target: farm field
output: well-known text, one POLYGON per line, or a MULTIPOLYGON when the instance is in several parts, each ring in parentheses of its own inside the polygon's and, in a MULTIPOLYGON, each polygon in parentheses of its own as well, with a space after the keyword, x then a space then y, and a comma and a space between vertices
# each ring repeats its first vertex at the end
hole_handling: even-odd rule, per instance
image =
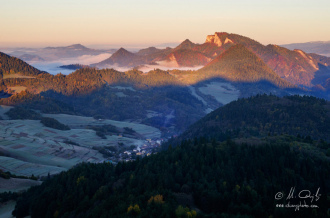
POLYGON ((29 188, 32 186, 39 185, 43 182, 39 181, 37 181, 28 179, 12 178, 8 179, 0 178, 0 193, 3 192, 7 191, 16 192, 28 189, 29 188))
MULTIPOLYGON (((70 126, 71 130, 64 131, 46 127, 41 124, 39 120, 0 120, 0 169, 5 172, 8 171, 14 174, 22 176, 29 176, 33 175, 39 177, 55 174, 68 169, 81 162, 88 162, 97 163, 109 160, 98 151, 93 148, 97 147, 117 147, 122 144, 126 147, 133 145, 137 147, 141 146, 145 143, 145 139, 159 139, 162 133, 156 128, 141 124, 130 122, 124 122, 109 120, 97 120, 91 117, 86 117, 61 114, 43 114, 44 117, 51 117, 66 125, 70 126), (86 128, 86 126, 100 126, 110 124, 120 128, 128 127, 134 130, 144 138, 140 139, 132 137, 126 137, 119 134, 107 135, 106 140, 98 136, 94 130, 86 128)), ((5 114, 11 107, 0 106, 0 115, 5 119, 9 118, 5 114)))
POLYGON ((131 128, 141 135, 142 135, 146 138, 159 138, 161 137, 161 133, 159 129, 149 126, 146 125, 133 122, 128 122, 109 120, 105 119, 99 120, 97 120, 92 117, 87 117, 71 115, 63 114, 44 114, 44 116, 53 118, 64 124, 68 125, 71 128, 81 128, 88 125, 98 126, 99 125, 105 125, 109 124, 120 128, 128 127, 131 128))
POLYGON ((33 175, 39 177, 43 176, 47 176, 49 172, 50 175, 59 173, 62 171, 66 170, 66 168, 47 165, 38 164, 19 160, 19 159, 12 158, 8 157, 0 156, 0 169, 5 172, 9 171, 13 174, 21 176, 31 176, 33 175))
POLYGON ((8 88, 16 93, 19 93, 26 90, 28 88, 24 86, 15 86, 13 87, 8 87, 8 88))
POLYGON ((194 97, 196 97, 198 100, 203 101, 201 102, 205 105, 207 105, 207 102, 200 96, 196 93, 195 87, 191 86, 188 86, 189 89, 194 97))
POLYGON ((3 77, 3 79, 12 78, 36 78, 31 76, 26 76, 18 74, 4 74, 3 77))
POLYGON ((207 83, 206 87, 198 87, 199 91, 206 95, 210 95, 214 97, 218 102, 223 104, 227 104, 232 101, 237 100, 240 94, 240 91, 235 88, 235 87, 228 83, 220 82, 212 82, 208 84, 207 83))

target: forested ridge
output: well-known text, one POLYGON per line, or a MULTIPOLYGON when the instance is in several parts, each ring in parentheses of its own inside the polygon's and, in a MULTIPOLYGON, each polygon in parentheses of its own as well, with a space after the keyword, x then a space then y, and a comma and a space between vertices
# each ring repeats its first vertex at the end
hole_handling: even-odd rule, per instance
POLYGON ((112 69, 101 70, 97 70, 93 68, 83 68, 67 76, 60 74, 55 76, 48 74, 41 75, 36 78, 25 79, 19 78, 10 78, 5 80, 6 86, 15 86, 19 85, 27 87, 27 91, 24 91, 9 98, 0 99, 0 104, 11 105, 21 105, 33 109, 40 110, 44 113, 65 113, 89 116, 103 115, 106 118, 118 120, 133 119, 139 119, 143 122, 160 128, 169 127, 164 124, 165 117, 173 111, 176 117, 171 121, 180 132, 204 115, 204 107, 202 103, 190 94, 188 88, 182 86, 180 82, 172 75, 165 71, 158 70, 150 71, 148 75, 136 70, 125 72, 119 72, 112 69), (147 117, 147 110, 151 110, 160 113, 158 117, 147 117), (118 91, 124 96, 117 96, 118 91))
POLYGON ((208 135, 220 139, 225 138, 227 134, 237 137, 243 137, 258 136, 273 135, 286 133, 292 135, 310 136, 311 138, 318 139, 330 140, 330 130, 329 126, 330 120, 330 105, 329 101, 310 96, 291 96, 279 97, 272 95, 267 95, 263 94, 247 98, 238 99, 210 113, 187 129, 180 137, 180 139, 190 138, 208 135))
POLYGON ((106 84, 109 85, 124 84, 143 89, 155 87, 161 87, 173 85, 180 86, 182 84, 166 71, 158 70, 151 71, 147 74, 143 74, 141 71, 133 70, 125 72, 121 72, 111 69, 106 69, 98 70, 94 68, 82 68, 84 69, 79 69, 69 75, 58 74, 54 76, 49 74, 45 74, 34 79, 9 78, 4 81, 7 86, 15 86, 20 85, 28 87, 28 91, 35 93, 38 93, 50 90, 61 93, 65 95, 73 95, 77 96, 81 95, 88 94, 106 84))
POLYGON ((224 217, 328 217, 328 206, 330 202, 330 143, 324 137, 328 136, 329 128, 319 128, 320 120, 326 122, 324 127, 328 127, 329 110, 327 101, 311 97, 294 96, 282 98, 274 96, 260 95, 255 97, 240 99, 213 112, 193 125, 188 131, 199 130, 199 134, 193 131, 190 138, 186 133, 176 139, 163 144, 163 151, 145 158, 125 163, 120 162, 115 166, 109 163, 97 164, 81 164, 68 171, 50 178, 40 186, 34 187, 19 197, 14 213, 18 218, 29 214, 33 217, 224 217), (283 198, 279 200, 275 199, 275 195, 280 192, 287 196, 293 186, 297 191, 310 190, 314 195, 320 187, 320 198, 316 201, 306 200, 307 204, 315 204, 319 208, 293 208, 277 207, 278 204, 300 204, 299 199, 290 200, 283 198), (263 117, 274 127, 271 132, 256 128, 251 131, 237 131, 235 126, 244 122, 259 126, 262 117, 269 113, 273 115, 263 117), (318 133, 318 135, 302 134, 309 131, 307 126, 302 126, 303 131, 295 135, 294 125, 287 129, 282 128, 287 125, 285 117, 278 118, 286 115, 291 116, 290 108, 297 114, 291 121, 300 125, 305 122, 318 133), (214 125, 212 131, 206 128, 216 115, 225 120, 227 131, 223 132, 221 125, 214 125), (304 113, 309 113, 308 119, 304 113), (262 116, 257 115, 263 111, 262 116), (227 127, 232 126, 232 131, 227 127))
MULTIPOLYGON (((69 75, 41 73, 33 78, 7 78, 2 80, 3 91, 8 87, 26 87, 26 91, 15 94, 8 98, 0 99, 0 104, 11 105, 20 105, 34 109, 40 110, 46 113, 66 113, 90 116, 101 115, 106 118, 118 120, 133 119, 142 119, 143 123, 149 124, 159 128, 166 128, 165 122, 167 115, 173 112, 175 116, 171 122, 176 126, 176 130, 180 132, 204 115, 204 111, 208 108, 204 104, 192 95, 186 85, 195 84, 219 76, 217 72, 202 73, 195 71, 182 71, 178 70, 166 71, 156 69, 148 72, 147 74, 137 70, 132 70, 125 72, 120 72, 113 69, 108 69, 98 70, 94 68, 84 68, 75 71, 69 75), (147 117, 147 110, 159 113, 158 117, 147 117), (117 86, 129 87, 125 89, 117 89, 117 86), (118 97, 118 92, 125 94, 118 97), (132 92, 131 88, 137 90, 132 92), (131 107, 135 108, 132 112, 131 107)), ((255 73, 262 75, 262 72, 253 71, 255 73)), ((275 81, 274 88, 281 90, 281 88, 277 88, 275 81)), ((267 81, 268 76, 262 78, 267 81)), ((14 69, 13 73, 18 73, 14 69)))
MULTIPOLYGON (((310 155, 303 149, 299 148, 299 140, 293 137, 278 137, 261 145, 256 146, 243 144, 237 144, 230 140, 222 142, 202 138, 184 141, 178 147, 172 147, 158 154, 129 163, 120 163, 115 166, 109 163, 97 164, 81 164, 46 181, 40 186, 32 188, 18 199, 14 213, 18 218, 29 214, 33 217, 194 217, 243 217, 327 217, 327 209, 329 204, 330 186, 330 170, 329 159, 310 155), (315 193, 319 187, 321 196, 318 201, 314 202, 319 208, 301 208, 298 212, 291 208, 277 208, 276 204, 289 203, 283 199, 278 201, 274 197, 276 193, 281 192, 288 194, 291 187, 301 190, 306 189, 315 193)), ((294 199, 291 204, 297 203, 294 199)))
POLYGON ((8 74, 19 73, 26 76, 36 76, 40 74, 45 73, 31 66, 25 62, 17 58, 13 57, 10 56, 4 53, 0 52, 0 79, 2 78, 3 74, 8 74))

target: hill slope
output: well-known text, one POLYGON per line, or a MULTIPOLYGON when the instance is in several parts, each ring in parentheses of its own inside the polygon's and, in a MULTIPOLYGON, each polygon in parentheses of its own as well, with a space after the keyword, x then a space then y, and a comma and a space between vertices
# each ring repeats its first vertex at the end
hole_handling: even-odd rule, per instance
POLYGON ((233 46, 223 53, 216 58, 204 67, 197 72, 200 74, 211 76, 219 76, 234 82, 255 82, 263 80, 268 81, 280 87, 292 87, 292 85, 282 79, 274 72, 258 57, 244 46, 240 44, 233 46))
MULTIPOLYGON (((147 49, 143 49, 134 55, 125 53, 121 50, 120 58, 113 60, 110 58, 98 64, 92 65, 102 67, 107 65, 117 64, 122 67, 135 67, 146 64, 157 64, 176 68, 185 67, 204 66, 212 60, 216 60, 225 52, 230 50, 232 46, 242 45, 251 52, 263 61, 266 66, 281 78, 292 84, 307 87, 320 86, 321 84, 324 88, 324 84, 319 82, 320 80, 324 81, 330 77, 330 71, 327 67, 330 63, 327 57, 308 54, 301 50, 290 50, 286 48, 275 45, 264 45, 254 40, 244 36, 223 32, 217 32, 213 35, 208 35, 204 44, 196 44, 187 39, 175 48, 171 49, 159 49, 152 47, 147 49), (323 65, 327 68, 322 68, 323 65)), ((252 66, 256 63, 250 63, 251 67, 258 68, 258 66, 252 66)), ((256 78, 250 78, 251 81, 256 78)), ((242 59, 246 58, 241 56, 242 59)), ((249 65, 245 62, 244 64, 249 65)))
MULTIPOLYGON (((263 137, 256 143, 250 137, 250 143, 228 140, 207 139, 226 129, 235 129, 238 125, 255 127, 262 124, 259 120, 265 119, 268 125, 281 134, 289 130, 295 130, 297 122, 303 131, 309 125, 313 132, 323 136, 329 136, 329 118, 329 102, 311 97, 295 97, 279 98, 272 96, 258 96, 247 99, 241 99, 215 111, 192 126, 194 140, 186 139, 187 132, 176 147, 168 146, 167 150, 133 162, 119 163, 115 166, 109 163, 95 164, 81 164, 46 181, 42 185, 32 188, 19 197, 13 215, 20 217, 30 216, 35 217, 69 216, 76 217, 174 217, 285 217, 327 217, 330 193, 330 144, 321 140, 313 141, 308 136, 303 138, 286 135, 263 137), (315 199, 301 199, 275 198, 279 192, 287 196, 293 186, 297 192, 308 190, 315 194, 315 199), (317 216, 312 208, 302 208, 298 209, 286 207, 280 208, 275 205, 282 204, 299 205, 301 200, 307 205, 317 205, 317 216), (290 116, 291 120, 288 125, 286 116, 290 116), (310 116, 306 120, 306 113, 310 116), (198 137, 203 133, 205 137, 198 137), (321 126, 315 128, 315 124, 321 126)), ((260 136, 266 129, 256 128, 255 132, 260 131, 260 136)))
MULTIPOLYGON (((208 47, 207 51, 213 51, 208 55, 212 55, 212 52, 214 52, 218 55, 224 52, 234 45, 241 44, 243 45, 255 54, 264 61, 266 65, 282 78, 283 78, 289 82, 298 85, 310 86, 317 85, 312 81, 315 76, 315 71, 316 73, 319 69, 318 63, 323 65, 327 64, 319 58, 315 59, 311 56, 300 50, 291 51, 291 50, 275 45, 269 45, 265 46, 258 42, 254 40, 247 37, 235 34, 223 33, 219 33, 217 32, 213 35, 209 35, 206 40, 206 42, 199 48, 203 50, 208 47)), ((198 47, 196 45, 195 49, 198 47)))
POLYGON ((180 49, 172 52, 167 56, 165 60, 170 62, 171 61, 178 67, 186 67, 203 66, 207 64, 211 59, 207 57, 201 53, 196 51, 185 49, 180 49))
POLYGON ((0 75, 9 74, 18 74, 24 76, 35 76, 45 73, 35 68, 23 61, 17 58, 13 57, 10 56, 4 53, 0 52, 0 75))
POLYGON ((133 63, 136 56, 136 55, 128 51, 123 48, 121 48, 118 50, 112 55, 107 59, 96 64, 90 65, 100 67, 108 65, 114 65, 116 64, 120 66, 132 66, 133 63))
POLYGON ((199 121, 192 125, 181 137, 181 139, 198 137, 203 136, 224 138, 229 134, 233 137, 257 136, 261 136, 287 133, 293 135, 310 136, 315 139, 322 139, 330 141, 330 131, 329 127, 330 119, 330 102, 322 99, 318 99, 314 97, 304 97, 294 96, 281 98, 274 96, 261 95, 254 97, 234 101, 212 112, 199 121))

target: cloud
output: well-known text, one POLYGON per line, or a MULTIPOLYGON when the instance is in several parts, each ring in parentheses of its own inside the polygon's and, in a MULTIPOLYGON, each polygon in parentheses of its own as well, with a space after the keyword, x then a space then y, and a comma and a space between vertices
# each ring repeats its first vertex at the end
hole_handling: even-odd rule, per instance
POLYGON ((103 53, 103 54, 92 56, 94 55, 84 55, 73 58, 65 58, 54 61, 29 61, 28 63, 34 67, 40 70, 45 71, 51 74, 55 75, 59 73, 61 73, 67 75, 75 71, 76 70, 71 70, 67 69, 59 68, 59 66, 73 64, 78 64, 87 65, 100 62, 112 56, 108 53, 103 53))
MULTIPOLYGON (((63 65, 76 64, 90 65, 91 64, 98 63, 110 57, 109 53, 106 53, 94 56, 90 55, 85 55, 74 58, 66 58, 60 59, 56 61, 45 61, 39 62, 37 61, 29 62, 29 64, 38 69, 49 73, 55 75, 61 73, 67 75, 75 71, 76 70, 71 70, 59 68, 59 66, 63 65)), ((157 65, 144 65, 138 68, 141 71, 145 73, 155 69, 160 69, 165 71, 170 70, 178 69, 179 70, 198 70, 204 66, 186 67, 179 67, 175 61, 159 61, 157 65)), ((123 67, 116 65, 107 65, 99 69, 103 69, 107 68, 110 69, 112 68, 116 70, 121 72, 125 72, 133 69, 133 67, 123 67)))
POLYGON ((140 66, 139 70, 145 73, 151 71, 149 70, 159 69, 164 70, 164 71, 177 69, 180 70, 197 70, 202 68, 204 66, 200 65, 202 66, 188 67, 179 67, 168 65, 145 65, 141 67, 140 66))
MULTIPOLYGON (((186 67, 180 67, 172 66, 168 64, 164 65, 144 65, 138 68, 138 70, 143 72, 146 73, 152 70, 157 69, 163 70, 165 71, 177 69, 180 70, 197 70, 202 68, 204 66, 186 67)), ((106 65, 103 67, 98 69, 114 69, 121 72, 125 72, 133 69, 133 67, 120 67, 117 65, 106 65)))
POLYGON ((102 54, 94 56, 92 55, 87 55, 79 56, 79 57, 66 60, 68 62, 70 61, 72 65, 72 61, 76 61, 77 63, 87 65, 95 63, 98 63, 112 56, 108 53, 104 53, 102 54))

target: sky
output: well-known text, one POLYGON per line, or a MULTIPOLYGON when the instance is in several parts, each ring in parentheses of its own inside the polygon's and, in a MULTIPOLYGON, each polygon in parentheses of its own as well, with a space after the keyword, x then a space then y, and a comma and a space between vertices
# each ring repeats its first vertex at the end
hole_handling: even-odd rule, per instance
POLYGON ((55 0, 0 0, 0 47, 28 47, 63 46, 80 43, 86 46, 97 47, 135 46, 139 47, 157 45, 164 43, 176 43, 188 39, 196 43, 203 43, 207 35, 214 34, 214 32, 225 32, 243 35, 265 44, 283 44, 316 41, 330 41, 330 35, 330 0, 324 0, 199 0, 55 0))

